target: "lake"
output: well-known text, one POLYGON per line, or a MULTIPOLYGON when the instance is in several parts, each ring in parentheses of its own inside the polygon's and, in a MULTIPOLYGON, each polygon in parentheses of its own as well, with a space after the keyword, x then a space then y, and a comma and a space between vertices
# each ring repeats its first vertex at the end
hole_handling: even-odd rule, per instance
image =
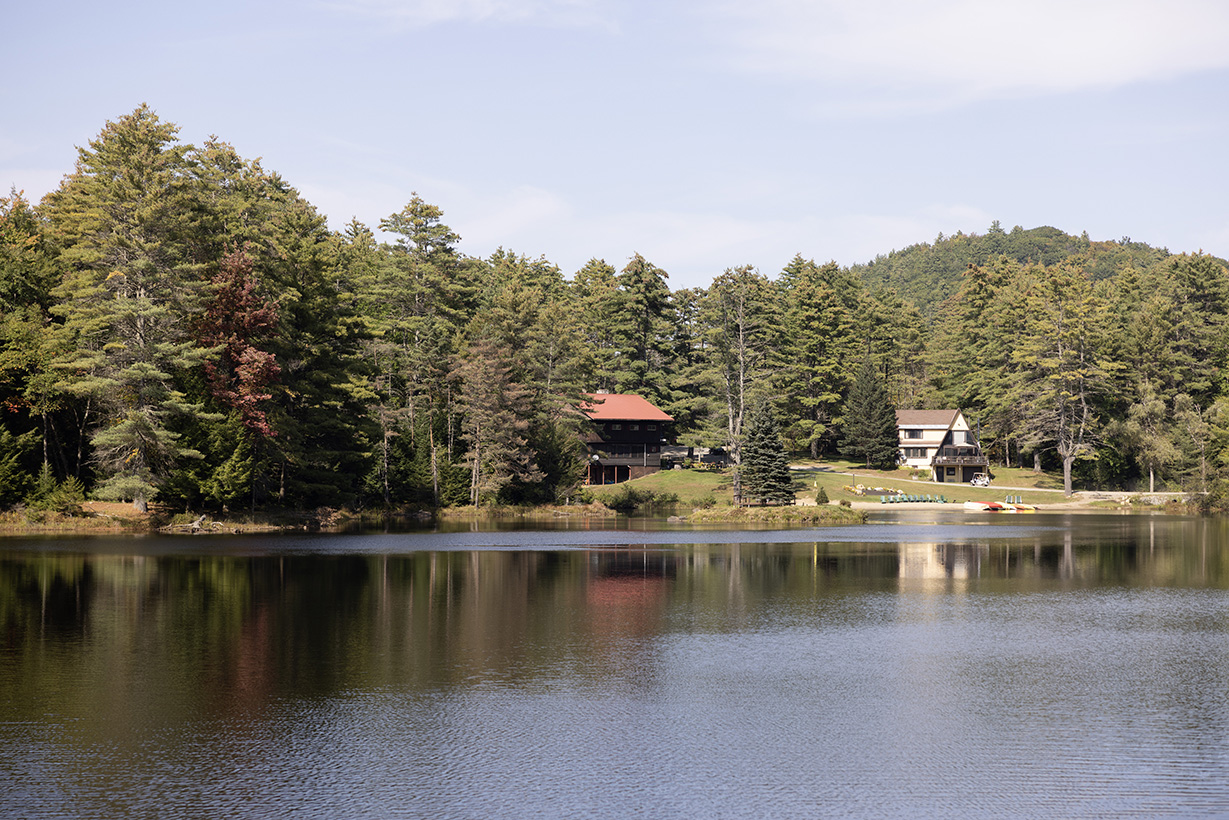
POLYGON ((1222 519, 1110 514, 999 515, 936 511, 876 511, 867 525, 829 529, 729 531, 637 519, 542 528, 336 535, 3 539, 0 543, 0 816, 7 818, 223 817, 280 818, 687 818, 1229 816, 1229 523, 1222 519))

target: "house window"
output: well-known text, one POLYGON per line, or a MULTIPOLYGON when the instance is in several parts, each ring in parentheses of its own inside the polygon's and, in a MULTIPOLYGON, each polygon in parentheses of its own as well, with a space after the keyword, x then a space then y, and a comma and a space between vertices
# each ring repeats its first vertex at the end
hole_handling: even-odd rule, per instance
POLYGON ((910 439, 922 439, 922 432, 923 431, 919 430, 910 429, 905 431, 905 438, 910 439))
POLYGON ((639 424, 633 423, 629 425, 629 429, 632 431, 638 431, 639 429, 639 424))
POLYGON ((611 425, 611 429, 615 431, 621 431, 622 429, 622 424, 616 423, 611 425))
POLYGON ((950 466, 946 468, 946 475, 951 476, 955 476, 956 472, 956 468, 950 466))
POLYGON ((655 424, 647 424, 645 428, 649 431, 656 431, 657 429, 657 425, 655 424))

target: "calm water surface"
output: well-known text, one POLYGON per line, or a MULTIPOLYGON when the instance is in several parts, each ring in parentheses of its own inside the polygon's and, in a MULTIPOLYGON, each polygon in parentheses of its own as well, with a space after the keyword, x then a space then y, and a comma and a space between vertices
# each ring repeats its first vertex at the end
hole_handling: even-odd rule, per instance
POLYGON ((1013 817, 1229 816, 1229 528, 1224 521, 1142 516, 978 516, 960 512, 885 512, 864 527, 730 532, 631 520, 617 528, 218 538, 30 539, 0 541, 0 817, 611 818, 1013 817))

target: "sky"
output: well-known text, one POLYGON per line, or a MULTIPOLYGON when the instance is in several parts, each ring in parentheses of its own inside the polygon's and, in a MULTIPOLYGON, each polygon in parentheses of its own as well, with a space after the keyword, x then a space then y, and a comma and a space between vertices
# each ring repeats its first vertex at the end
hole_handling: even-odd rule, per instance
POLYGON ((38 201, 72 171, 77 155, 107 124, 146 102, 191 145, 214 135, 287 180, 339 230, 354 217, 373 229, 417 195, 440 208, 466 254, 485 258, 498 249, 549 260, 569 276, 594 257, 621 269, 636 252, 667 272, 673 288, 706 286, 727 268, 750 264, 772 277, 795 256, 850 265, 943 235, 1047 225, 1102 241, 1127 237, 1171 250, 1229 255, 1229 4, 1221 0, 677 0, 215 0, 209 3, 9 0, 0 21, 8 79, 0 88, 0 185, 38 201))

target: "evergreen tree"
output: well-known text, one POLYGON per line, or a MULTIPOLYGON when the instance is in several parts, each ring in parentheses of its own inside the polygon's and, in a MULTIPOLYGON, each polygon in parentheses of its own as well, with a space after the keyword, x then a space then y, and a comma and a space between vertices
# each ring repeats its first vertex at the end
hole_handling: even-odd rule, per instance
POLYGON ((780 504, 794 502, 795 496, 788 461, 777 423, 767 402, 759 402, 748 418, 742 452, 742 494, 744 499, 758 499, 761 504, 767 503, 780 504))
POLYGON ((860 366, 845 403, 842 448, 848 457, 865 459, 866 468, 891 469, 898 463, 899 441, 895 408, 890 401, 887 391, 871 359, 867 357, 860 366))
POLYGON ((1021 280, 1020 296, 1026 321, 1024 331, 1016 341, 1013 358, 1023 373, 1011 396, 1021 409, 1022 425, 1038 438, 1052 443, 1063 464, 1065 494, 1072 494, 1072 468, 1077 458, 1092 458, 1100 427, 1097 400, 1110 391, 1113 375, 1121 366, 1108 357, 1109 347, 1105 344, 1106 305, 1080 268, 1065 264, 1051 268, 1034 267, 1032 276, 1021 280))
POLYGON ((635 254, 617 278, 622 297, 619 301, 623 346, 619 360, 617 376, 619 392, 637 393, 653 403, 668 404, 670 399, 669 370, 671 365, 670 342, 672 303, 666 272, 648 262, 640 254, 635 254))
POLYGON ((510 378, 511 365, 508 354, 489 338, 479 338, 470 347, 458 363, 456 373, 460 381, 460 404, 464 414, 463 437, 469 446, 465 459, 470 469, 470 505, 477 507, 484 501, 499 501, 501 492, 514 480, 530 483, 540 480, 541 475, 527 440, 532 407, 529 392, 510 378))
MULTIPOLYGON (((28 432, 43 427, 43 459, 63 455, 58 449, 52 452, 48 432, 54 427, 53 414, 61 405, 59 398, 52 398, 40 386, 48 383, 47 363, 51 356, 48 309, 53 301, 51 294, 55 279, 54 255, 44 235, 44 223, 20 193, 14 191, 8 198, 0 198, 0 406, 6 409, 5 422, 13 432, 28 432)), ((33 469, 35 465, 27 462, 26 467, 33 469)))
POLYGON ((500 494, 510 503, 546 503, 569 496, 583 477, 579 416, 569 408, 577 407, 587 387, 582 360, 582 330, 574 291, 565 286, 559 269, 543 258, 532 260, 501 249, 490 259, 478 311, 467 332, 503 351, 517 351, 509 359, 508 390, 523 394, 527 424, 524 447, 538 469, 528 471, 515 470, 500 494))
POLYGON ((5 509, 22 500, 30 490, 33 484, 32 478, 22 465, 22 456, 34 445, 34 433, 28 433, 22 437, 13 436, 0 422, 0 509, 5 509))
MULTIPOLYGON (((457 342, 480 294, 475 272, 486 267, 481 263, 468 264, 454 249, 460 237, 442 222, 443 212, 414 194, 408 204, 399 212, 381 221, 380 228, 398 236, 394 245, 385 248, 384 259, 367 264, 360 302, 374 339, 368 348, 377 381, 372 407, 380 428, 378 469, 386 502, 398 501, 391 492, 391 439, 409 438, 409 447, 403 444, 397 449, 413 452, 416 462, 427 465, 431 503, 441 505, 444 473, 453 460, 456 407, 450 363, 456 361, 457 342)), ((353 245, 366 241, 366 231, 354 231, 353 245)), ((415 498, 421 493, 418 483, 405 487, 415 498)), ((415 469, 406 475, 422 476, 415 469)))
POLYGON ((69 394, 97 399, 107 412, 104 425, 93 433, 94 461, 106 480, 94 490, 102 497, 131 500, 142 511, 181 458, 200 457, 200 453, 179 443, 174 416, 200 415, 204 411, 180 390, 175 377, 200 364, 206 354, 189 336, 184 317, 196 311, 203 284, 183 239, 190 232, 194 209, 185 173, 185 148, 176 143, 177 127, 161 121, 148 107, 142 106, 130 115, 108 125, 88 149, 80 149, 77 168, 48 199, 47 213, 69 270, 55 294, 65 300, 53 310, 62 317, 63 354, 54 365, 62 377, 59 388, 69 394))
POLYGON ((701 288, 685 288, 674 292, 673 373, 671 378, 672 400, 662 408, 675 419, 675 429, 688 434, 688 443, 723 447, 727 442, 726 408, 724 400, 721 375, 714 366, 712 345, 713 336, 706 324, 708 312, 708 290, 701 288))
POLYGON ((587 388, 592 391, 603 390, 614 392, 618 386, 617 372, 626 330, 622 323, 625 295, 620 289, 616 269, 603 260, 591 259, 575 275, 571 288, 575 296, 580 321, 583 344, 579 365, 587 388))
POLYGON ((926 385, 924 329, 925 323, 915 307, 901 298, 894 289, 864 292, 855 319, 861 344, 869 353, 882 376, 885 388, 892 402, 916 406, 924 402, 929 389, 926 385))
POLYGON ((1002 444, 1005 463, 1013 437, 1019 451, 1021 440, 1017 414, 1011 400, 1010 386, 1019 368, 1010 360, 1019 332, 1018 308, 1013 301, 1019 264, 1003 258, 986 265, 969 267, 965 270, 960 291, 942 310, 936 333, 931 340, 928 358, 931 378, 941 396, 939 406, 959 408, 980 421, 980 440, 985 451, 1002 444))
POLYGON ((1126 419, 1120 425, 1116 425, 1114 430, 1135 454, 1137 460, 1147 473, 1150 493, 1155 492, 1155 480, 1157 471, 1166 469, 1179 459, 1180 451, 1173 439, 1167 424, 1169 414, 1164 401, 1158 397, 1150 384, 1145 382, 1141 387, 1140 399, 1128 408, 1126 419))
POLYGON ((237 412, 243 426, 249 435, 260 438, 277 436, 261 404, 272 398, 269 389, 281 372, 273 354, 257 346, 270 336, 277 323, 277 303, 258 298, 252 263, 245 251, 231 252, 222 260, 219 273, 213 278, 213 293, 196 327, 201 346, 217 350, 216 356, 204 361, 204 369, 212 396, 226 408, 237 412))
POLYGON ((744 426, 749 409, 753 406, 754 392, 765 390, 771 359, 771 346, 777 335, 778 317, 772 289, 766 278, 750 265, 727 270, 715 280, 709 291, 706 306, 711 328, 711 354, 723 391, 727 413, 726 445, 733 465, 733 495, 735 503, 741 503, 741 450, 745 435, 744 426))
MULTIPOLYGON (((322 216, 277 174, 263 170, 258 162, 241 160, 228 145, 211 139, 202 149, 191 151, 191 191, 198 218, 188 236, 193 254, 209 266, 205 281, 219 272, 223 258, 240 248, 252 265, 212 285, 214 295, 236 300, 248 317, 235 317, 236 327, 219 329, 238 343, 229 350, 248 359, 231 370, 224 355, 217 360, 219 371, 245 411, 247 453, 235 453, 241 442, 221 438, 214 429, 194 433, 197 448, 216 441, 218 450, 207 453, 208 470, 198 476, 185 473, 176 483, 188 488, 221 470, 219 487, 231 486, 251 460, 252 504, 270 501, 282 505, 306 507, 355 503, 371 448, 369 423, 364 409, 370 397, 359 345, 367 331, 357 314, 354 277, 346 266, 338 264, 337 244, 322 216), (264 424, 275 436, 259 433, 264 424)), ((199 394, 212 397, 223 384, 210 378, 199 379, 199 394)))
POLYGON ((1223 468, 1227 451, 1223 441, 1217 447, 1217 428, 1222 426, 1229 413, 1229 400, 1224 397, 1218 398, 1210 408, 1201 408, 1188 394, 1178 394, 1174 400, 1173 413, 1175 425, 1173 431, 1178 449, 1184 458, 1182 477, 1193 490, 1205 494, 1209 488, 1209 474, 1218 466, 1213 463, 1213 454, 1219 452, 1223 468))
POLYGON ((798 257, 786 271, 789 288, 786 295, 785 329, 780 346, 781 366, 776 378, 781 403, 789 420, 786 432, 795 449, 808 451, 816 459, 833 441, 841 400, 851 377, 849 365, 856 343, 852 319, 838 295, 815 264, 798 257))

